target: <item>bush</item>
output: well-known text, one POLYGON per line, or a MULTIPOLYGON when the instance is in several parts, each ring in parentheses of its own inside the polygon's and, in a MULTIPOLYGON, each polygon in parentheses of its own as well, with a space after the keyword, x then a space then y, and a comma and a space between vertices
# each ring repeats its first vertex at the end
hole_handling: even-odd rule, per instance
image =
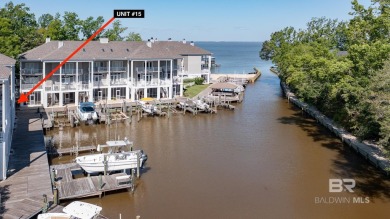
POLYGON ((195 81, 195 79, 193 78, 187 78, 183 79, 183 82, 186 83, 190 83, 195 81))
POLYGON ((204 78, 200 77, 196 77, 198 78, 195 78, 195 84, 198 85, 202 85, 204 81, 204 78))

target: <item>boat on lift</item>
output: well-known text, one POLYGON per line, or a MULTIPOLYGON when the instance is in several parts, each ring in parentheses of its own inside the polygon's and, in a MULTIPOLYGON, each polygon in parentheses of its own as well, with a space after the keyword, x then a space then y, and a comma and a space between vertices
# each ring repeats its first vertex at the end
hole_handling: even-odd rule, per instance
POLYGON ((142 168, 149 157, 142 150, 138 150, 132 151, 132 143, 126 139, 125 140, 109 141, 106 142, 106 145, 98 145, 98 151, 102 151, 104 148, 108 148, 108 152, 106 152, 99 154, 94 154, 76 157, 76 163, 78 163, 82 169, 88 173, 96 173, 103 172, 118 171, 128 169, 142 168), (131 150, 126 150, 129 146, 131 150))
POLYGON ((95 107, 94 103, 90 102, 84 102, 80 103, 77 109, 77 112, 79 119, 87 124, 96 123, 98 119, 98 115, 96 111, 95 112, 95 107))

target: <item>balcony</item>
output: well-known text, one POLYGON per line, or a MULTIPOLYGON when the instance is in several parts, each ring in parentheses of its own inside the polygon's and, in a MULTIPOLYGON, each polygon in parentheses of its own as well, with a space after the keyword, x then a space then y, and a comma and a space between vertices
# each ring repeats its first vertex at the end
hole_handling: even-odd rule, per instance
POLYGON ((65 91, 84 90, 88 90, 89 88, 89 84, 81 84, 84 82, 75 83, 77 82, 65 83, 61 84, 60 82, 54 82, 54 84, 53 85, 51 81, 47 81, 45 87, 45 91, 65 91))
POLYGON ((43 73, 43 69, 22 69, 21 72, 22 75, 42 75, 43 73))
MULTIPOLYGON (((21 90, 30 90, 39 82, 32 84, 21 84, 21 90)), ((40 86, 36 89, 42 89, 42 86, 40 86)))
POLYGON ((94 87, 107 86, 109 85, 109 83, 107 79, 102 79, 98 81, 94 81, 93 83, 94 87))
POLYGON ((94 72, 97 73, 108 73, 108 67, 94 67, 94 72))
POLYGON ((128 81, 126 78, 117 78, 119 79, 114 79, 110 80, 110 84, 113 85, 126 85, 128 81))
POLYGON ((169 79, 165 80, 151 79, 153 80, 146 80, 148 81, 143 80, 135 81, 132 83, 133 86, 138 87, 154 87, 162 85, 171 85, 172 82, 169 79))
POLYGON ((83 69, 62 69, 62 75, 70 75, 83 74, 83 69))
POLYGON ((126 72, 127 71, 127 67, 111 67, 110 70, 110 72, 126 72))
MULTIPOLYGON (((162 70, 161 66, 160 68, 156 67, 147 67, 146 69, 147 73, 157 72, 161 72, 162 70)), ((137 67, 136 69, 136 73, 143 74, 145 73, 145 67, 137 67)))

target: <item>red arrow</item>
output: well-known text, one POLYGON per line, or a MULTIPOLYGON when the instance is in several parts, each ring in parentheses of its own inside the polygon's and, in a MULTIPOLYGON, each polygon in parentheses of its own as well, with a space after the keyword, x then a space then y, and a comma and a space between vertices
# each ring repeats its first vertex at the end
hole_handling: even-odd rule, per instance
POLYGON ((44 78, 35 85, 27 94, 23 93, 21 94, 19 100, 18 98, 18 103, 28 102, 28 96, 33 93, 35 89, 36 89, 43 84, 42 83, 48 79, 57 71, 68 61, 77 53, 87 44, 93 39, 105 28, 116 18, 113 17, 108 21, 101 27, 89 38, 74 51, 65 59, 57 66, 44 78))

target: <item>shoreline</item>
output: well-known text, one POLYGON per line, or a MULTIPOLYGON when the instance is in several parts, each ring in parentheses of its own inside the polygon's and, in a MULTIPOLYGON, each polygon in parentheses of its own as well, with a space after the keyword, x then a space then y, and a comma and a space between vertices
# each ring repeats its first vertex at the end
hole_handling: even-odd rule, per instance
POLYGON ((385 157, 383 150, 380 146, 363 141, 358 140, 358 138, 347 131, 343 128, 337 125, 329 118, 323 114, 317 109, 313 106, 303 102, 298 99, 295 94, 291 92, 289 88, 285 83, 281 81, 280 84, 282 90, 287 99, 295 105, 300 108, 307 113, 312 117, 317 120, 317 123, 319 123, 330 130, 334 134, 344 143, 351 147, 362 156, 373 164, 378 168, 386 173, 388 177, 390 170, 390 160, 385 157))

